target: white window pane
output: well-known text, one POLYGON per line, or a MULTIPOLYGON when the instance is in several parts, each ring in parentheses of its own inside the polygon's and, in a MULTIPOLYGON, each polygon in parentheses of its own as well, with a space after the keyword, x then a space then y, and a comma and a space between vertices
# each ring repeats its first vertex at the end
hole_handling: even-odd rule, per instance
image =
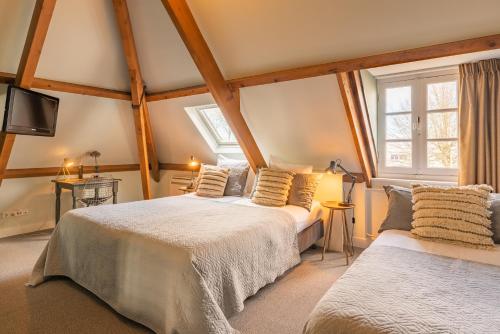
POLYGON ((407 112, 411 111, 411 86, 403 86, 405 87, 386 88, 386 113, 407 112))
POLYGON ((218 142, 225 144, 237 144, 237 141, 234 135, 226 121, 222 113, 219 108, 213 107, 215 108, 209 108, 201 110, 209 124, 209 125, 215 133, 218 142))
POLYGON ((427 138, 432 139, 458 138, 458 129, 457 112, 434 112, 432 113, 428 113, 427 118, 427 138))
POLYGON ((452 81, 450 82, 445 82, 429 84, 427 86, 427 110, 449 109, 457 108, 457 81, 452 81))
POLYGON ((386 115, 386 139, 411 139, 412 135, 411 126, 411 114, 405 114, 401 115, 386 115))
POLYGON ((457 141, 428 141, 427 146, 427 166, 430 168, 457 168, 458 164, 458 145, 457 141))
POLYGON ((403 167, 408 168, 412 167, 412 146, 411 142, 386 142, 386 156, 385 154, 386 160, 386 167, 403 167))

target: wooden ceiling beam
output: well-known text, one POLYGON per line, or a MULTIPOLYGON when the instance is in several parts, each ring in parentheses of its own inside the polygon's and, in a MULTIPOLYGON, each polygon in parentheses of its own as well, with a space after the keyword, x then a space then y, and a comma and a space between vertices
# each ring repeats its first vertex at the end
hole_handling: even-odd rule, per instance
POLYGON ((249 163, 253 170, 267 165, 240 111, 240 99, 238 90, 233 91, 226 82, 210 50, 199 29, 185 0, 162 0, 163 5, 169 14, 183 41, 192 57, 206 84, 236 137, 249 163))
POLYGON ((150 102, 158 101, 162 100, 175 98, 202 94, 209 93, 209 88, 205 85, 194 86, 190 87, 171 90, 160 92, 156 92, 148 93, 146 96, 147 101, 150 102))
POLYGON ((364 110, 361 104, 364 104, 364 93, 358 91, 359 87, 357 84, 354 72, 343 72, 337 74, 338 82, 347 117, 355 147, 357 155, 367 187, 371 187, 371 179, 376 176, 376 153, 370 149, 376 147, 369 141, 374 139, 371 135, 371 129, 367 119, 366 107, 364 110))
MULTIPOLYGON (((14 84, 17 86, 28 89, 30 88, 34 78, 35 73, 48 29, 57 0, 37 0, 35 6, 20 62, 14 84)), ((2 132, 0 134, 0 186, 3 179, 2 177, 6 169, 11 154, 15 139, 15 135, 2 132)))
MULTIPOLYGON (((84 95, 124 100, 131 100, 131 93, 122 91, 103 88, 86 85, 70 83, 61 81, 39 78, 35 77, 32 82, 31 88, 70 93, 84 95)), ((14 84, 16 75, 11 73, 0 72, 0 84, 14 84)))
MULTIPOLYGON (((500 34, 487 36, 452 42, 405 50, 391 52, 363 57, 343 60, 314 65, 288 69, 276 71, 233 79, 227 81, 233 89, 255 86, 314 77, 371 68, 405 63, 424 60, 470 53, 498 49, 500 48, 500 34)), ((159 100, 206 93, 209 88, 205 86, 191 87, 152 93, 148 96, 148 101, 157 101, 159 100)))
POLYGON ((149 165, 151 164, 151 175, 156 182, 160 180, 159 163, 154 143, 147 104, 145 97, 144 84, 139 63, 128 9, 126 0, 113 0, 114 9, 122 41, 122 45, 127 63, 131 82, 131 95, 139 157, 141 169, 141 175, 144 198, 147 199, 151 198, 150 177, 149 165))

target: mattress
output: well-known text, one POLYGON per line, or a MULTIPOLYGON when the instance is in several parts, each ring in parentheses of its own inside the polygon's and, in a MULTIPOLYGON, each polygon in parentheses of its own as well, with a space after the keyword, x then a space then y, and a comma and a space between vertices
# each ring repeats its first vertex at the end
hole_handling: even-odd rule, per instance
POLYGON ((373 245, 390 246, 421 252, 453 258, 493 265, 500 266, 500 245, 495 245, 494 250, 476 249, 450 244, 429 241, 413 238, 411 232, 398 230, 389 230, 382 232, 372 244, 373 245))
MULTIPOLYGON (((310 212, 304 208, 298 206, 292 205, 287 205, 283 207, 265 207, 287 212, 292 216, 295 222, 297 229, 297 233, 299 233, 311 225, 316 221, 321 218, 323 213, 321 204, 317 201, 313 201, 310 212)), ((215 198, 203 197, 199 196, 194 193, 189 193, 191 194, 181 195, 199 199, 206 200, 231 203, 236 204, 248 206, 255 206, 257 207, 262 206, 254 203, 248 198, 241 197, 237 196, 224 196, 219 198, 215 198)))

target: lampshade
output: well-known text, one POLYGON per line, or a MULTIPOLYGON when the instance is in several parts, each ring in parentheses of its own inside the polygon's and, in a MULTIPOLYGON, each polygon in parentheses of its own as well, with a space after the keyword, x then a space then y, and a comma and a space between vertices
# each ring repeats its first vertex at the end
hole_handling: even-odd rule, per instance
POLYGON ((63 163, 63 167, 68 168, 74 165, 75 163, 76 162, 72 159, 68 158, 64 158, 63 163))
POLYGON ((315 194, 315 199, 321 202, 328 201, 334 201, 343 202, 343 173, 338 173, 334 174, 328 173, 324 173, 319 184, 315 194))
POLYGON ((200 163, 196 160, 194 156, 191 156, 190 159, 189 163, 187 164, 191 167, 195 167, 199 166, 200 163))

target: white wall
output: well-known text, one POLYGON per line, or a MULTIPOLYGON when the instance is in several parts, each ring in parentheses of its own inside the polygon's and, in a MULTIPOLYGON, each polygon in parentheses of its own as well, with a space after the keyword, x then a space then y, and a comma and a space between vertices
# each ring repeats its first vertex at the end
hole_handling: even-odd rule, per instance
MULTIPOLYGON (((65 157, 73 158, 95 149, 101 152, 100 164, 128 164, 138 162, 132 113, 129 102, 71 94, 54 92, 44 92, 60 98, 57 126, 55 137, 17 136, 7 168, 59 167, 65 157)), ((39 177, 37 178, 13 179, 4 180, 0 189, 0 212, 8 212, 18 209, 26 209, 30 211, 30 215, 19 217, 10 217, 6 219, 0 219, 0 237, 34 230, 51 226, 54 221, 54 186, 50 181, 52 177, 39 177)), ((124 179, 120 184, 119 197, 120 202, 142 199, 142 193, 139 172, 121 172, 112 175, 124 179)), ((6 85, 0 85, 0 110, 4 111, 6 85)), ((72 203, 66 193, 63 197, 63 211, 67 210, 72 203)), ((94 164, 88 157, 84 164, 94 164)), ((0 115, 0 122, 3 118, 3 111, 0 115)))

